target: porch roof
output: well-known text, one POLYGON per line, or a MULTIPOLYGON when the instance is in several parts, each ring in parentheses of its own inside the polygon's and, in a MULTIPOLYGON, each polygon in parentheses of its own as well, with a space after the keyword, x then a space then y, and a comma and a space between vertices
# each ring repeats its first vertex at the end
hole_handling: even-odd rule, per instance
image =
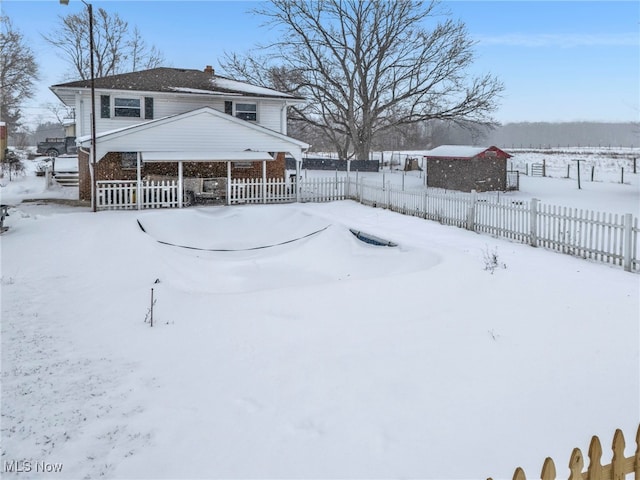
POLYGON ((234 151, 228 152, 212 151, 198 151, 194 152, 184 151, 142 151, 141 156, 142 162, 175 162, 179 161, 192 162, 213 162, 236 161, 273 161, 274 159, 268 152, 248 151, 234 151))

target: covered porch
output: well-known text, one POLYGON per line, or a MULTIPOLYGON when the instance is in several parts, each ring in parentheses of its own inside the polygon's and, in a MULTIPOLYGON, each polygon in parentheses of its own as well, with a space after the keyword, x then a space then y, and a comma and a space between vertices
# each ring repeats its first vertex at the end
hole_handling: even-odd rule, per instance
POLYGON ((296 189, 291 186, 295 180, 285 178, 285 155, 296 159, 298 177, 303 153, 310 145, 251 122, 235 118, 207 107, 193 111, 99 134, 94 147, 89 136, 79 139, 80 192, 95 201, 96 209, 182 207, 191 203, 203 202, 224 204, 266 202, 276 196, 282 201, 296 201, 296 189), (97 163, 93 166, 91 148, 96 148, 97 163))
POLYGON ((267 152, 244 151, 246 152, 187 153, 167 152, 138 152, 136 162, 136 180, 100 180, 96 182, 96 194, 97 209, 180 208, 195 204, 210 204, 227 205, 243 203, 278 203, 300 201, 299 192, 296 187, 296 178, 299 178, 299 168, 295 178, 268 178, 267 173, 267 163, 275 161, 278 156, 284 157, 284 151, 273 155, 267 152), (227 171, 225 176, 220 176, 221 168, 217 168, 218 176, 185 175, 185 163, 191 166, 200 163, 216 163, 227 171), (176 165, 174 174, 154 174, 142 176, 142 164, 153 164, 176 165), (261 177, 240 178, 231 175, 233 170, 237 171, 255 164, 261 164, 261 177))

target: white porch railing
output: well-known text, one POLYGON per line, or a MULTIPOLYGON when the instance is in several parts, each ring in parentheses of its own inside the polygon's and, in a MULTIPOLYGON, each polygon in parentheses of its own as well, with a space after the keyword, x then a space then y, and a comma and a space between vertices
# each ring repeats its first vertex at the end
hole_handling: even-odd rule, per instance
POLYGON ((140 202, 140 208, 173 208, 178 207, 178 187, 176 181, 141 181, 140 196, 138 199, 138 186, 136 181, 97 181, 97 209, 103 210, 134 209, 138 208, 138 202, 140 202))
POLYGON ((296 200, 295 183, 288 183, 283 179, 267 179, 263 186, 263 179, 257 178, 255 179, 232 179, 229 188, 230 197, 228 203, 231 204, 242 204, 247 203, 251 204, 262 203, 281 203, 292 202, 296 200))

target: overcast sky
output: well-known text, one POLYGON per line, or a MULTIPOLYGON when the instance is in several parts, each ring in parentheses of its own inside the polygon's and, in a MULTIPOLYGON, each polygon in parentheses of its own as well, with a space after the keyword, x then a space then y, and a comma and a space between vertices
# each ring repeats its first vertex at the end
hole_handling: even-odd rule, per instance
MULTIPOLYGON (((640 121, 640 1, 480 1, 449 1, 444 3, 452 17, 465 23, 472 38, 477 41, 474 73, 493 73, 504 82, 506 90, 494 118, 503 123, 526 121, 640 121)), ((244 52, 273 33, 261 26, 262 20, 249 12, 257 2, 204 0, 200 1, 96 1, 91 4, 118 14, 132 26, 138 26, 145 40, 164 53, 168 66, 199 69, 212 64, 216 69, 223 52, 244 52)), ((70 0, 68 7, 57 1, 3 0, 1 6, 4 15, 8 15, 34 51, 41 70, 38 95, 25 105, 24 112, 29 122, 52 117, 42 105, 58 101, 47 87, 69 79, 70 67, 41 37, 41 33, 50 31, 60 24, 59 16, 78 12, 85 8, 81 0, 70 0)))

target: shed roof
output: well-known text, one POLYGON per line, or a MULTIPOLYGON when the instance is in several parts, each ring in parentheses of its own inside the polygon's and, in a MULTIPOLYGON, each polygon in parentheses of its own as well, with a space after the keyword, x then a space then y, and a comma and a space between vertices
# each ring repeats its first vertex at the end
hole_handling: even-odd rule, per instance
POLYGON ((430 158, 432 157, 466 159, 472 158, 489 150, 502 153, 507 158, 511 157, 511 155, 495 146, 484 147, 457 145, 442 145, 426 152, 425 156, 430 158))

